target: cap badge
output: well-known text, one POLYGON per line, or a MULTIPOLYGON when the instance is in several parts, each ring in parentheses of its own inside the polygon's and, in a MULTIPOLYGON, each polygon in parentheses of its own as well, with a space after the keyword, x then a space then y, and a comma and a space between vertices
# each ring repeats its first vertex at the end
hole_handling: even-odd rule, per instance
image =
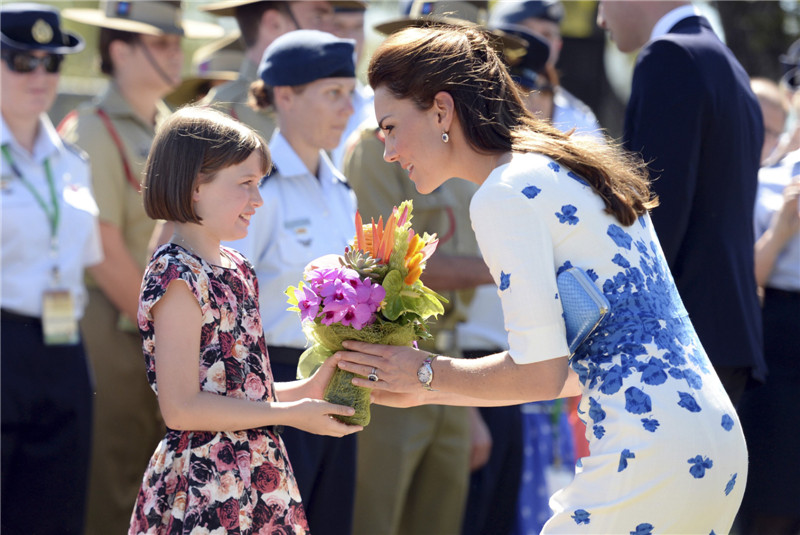
POLYGON ((47 22, 42 19, 38 19, 32 27, 31 34, 35 41, 40 44, 46 44, 51 42, 54 36, 54 32, 51 26, 47 22))

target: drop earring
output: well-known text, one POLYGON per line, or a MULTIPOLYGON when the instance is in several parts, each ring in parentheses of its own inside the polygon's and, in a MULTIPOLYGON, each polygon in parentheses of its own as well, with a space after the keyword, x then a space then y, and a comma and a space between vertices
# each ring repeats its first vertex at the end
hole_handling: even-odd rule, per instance
POLYGON ((443 131, 441 138, 444 143, 448 143, 449 141, 449 134, 445 131, 444 133, 443 131))

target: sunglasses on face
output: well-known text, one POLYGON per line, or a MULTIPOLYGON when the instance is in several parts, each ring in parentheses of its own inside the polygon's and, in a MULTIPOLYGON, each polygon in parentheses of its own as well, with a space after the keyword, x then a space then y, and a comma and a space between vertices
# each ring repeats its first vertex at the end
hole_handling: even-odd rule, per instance
POLYGON ((60 66, 65 56, 57 54, 47 54, 42 57, 38 57, 26 52, 4 52, 2 56, 11 71, 19 73, 29 73, 33 71, 41 64, 47 73, 56 73, 60 71, 60 66))

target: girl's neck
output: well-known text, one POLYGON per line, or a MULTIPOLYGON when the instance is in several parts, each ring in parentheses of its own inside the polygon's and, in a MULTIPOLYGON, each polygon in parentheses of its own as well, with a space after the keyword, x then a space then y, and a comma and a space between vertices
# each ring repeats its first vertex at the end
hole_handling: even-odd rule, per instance
POLYGON ((17 117, 10 114, 3 113, 3 118, 7 126, 19 145, 25 149, 30 154, 32 154, 39 131, 40 123, 39 117, 17 117))
POLYGON ((221 254, 220 241, 204 231, 200 225, 189 223, 175 223, 174 232, 170 241, 182 247, 212 265, 224 267, 230 267, 225 264, 228 260, 221 254))

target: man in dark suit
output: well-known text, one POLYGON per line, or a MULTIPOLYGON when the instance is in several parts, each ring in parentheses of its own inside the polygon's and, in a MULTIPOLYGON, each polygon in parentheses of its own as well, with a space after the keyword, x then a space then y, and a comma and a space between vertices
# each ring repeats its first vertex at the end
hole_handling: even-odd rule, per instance
POLYGON ((600 1, 597 24, 608 31, 622 53, 642 48, 634 71, 631 96, 626 111, 624 139, 627 149, 642 153, 654 178, 653 187, 662 204, 652 212, 652 220, 682 298, 703 345, 734 404, 738 402, 750 375, 763 380, 765 370, 762 347, 761 321, 754 274, 754 237, 752 222, 763 133, 760 107, 749 86, 748 76, 729 49, 717 37, 706 20, 687 2, 661 1, 600 1))

